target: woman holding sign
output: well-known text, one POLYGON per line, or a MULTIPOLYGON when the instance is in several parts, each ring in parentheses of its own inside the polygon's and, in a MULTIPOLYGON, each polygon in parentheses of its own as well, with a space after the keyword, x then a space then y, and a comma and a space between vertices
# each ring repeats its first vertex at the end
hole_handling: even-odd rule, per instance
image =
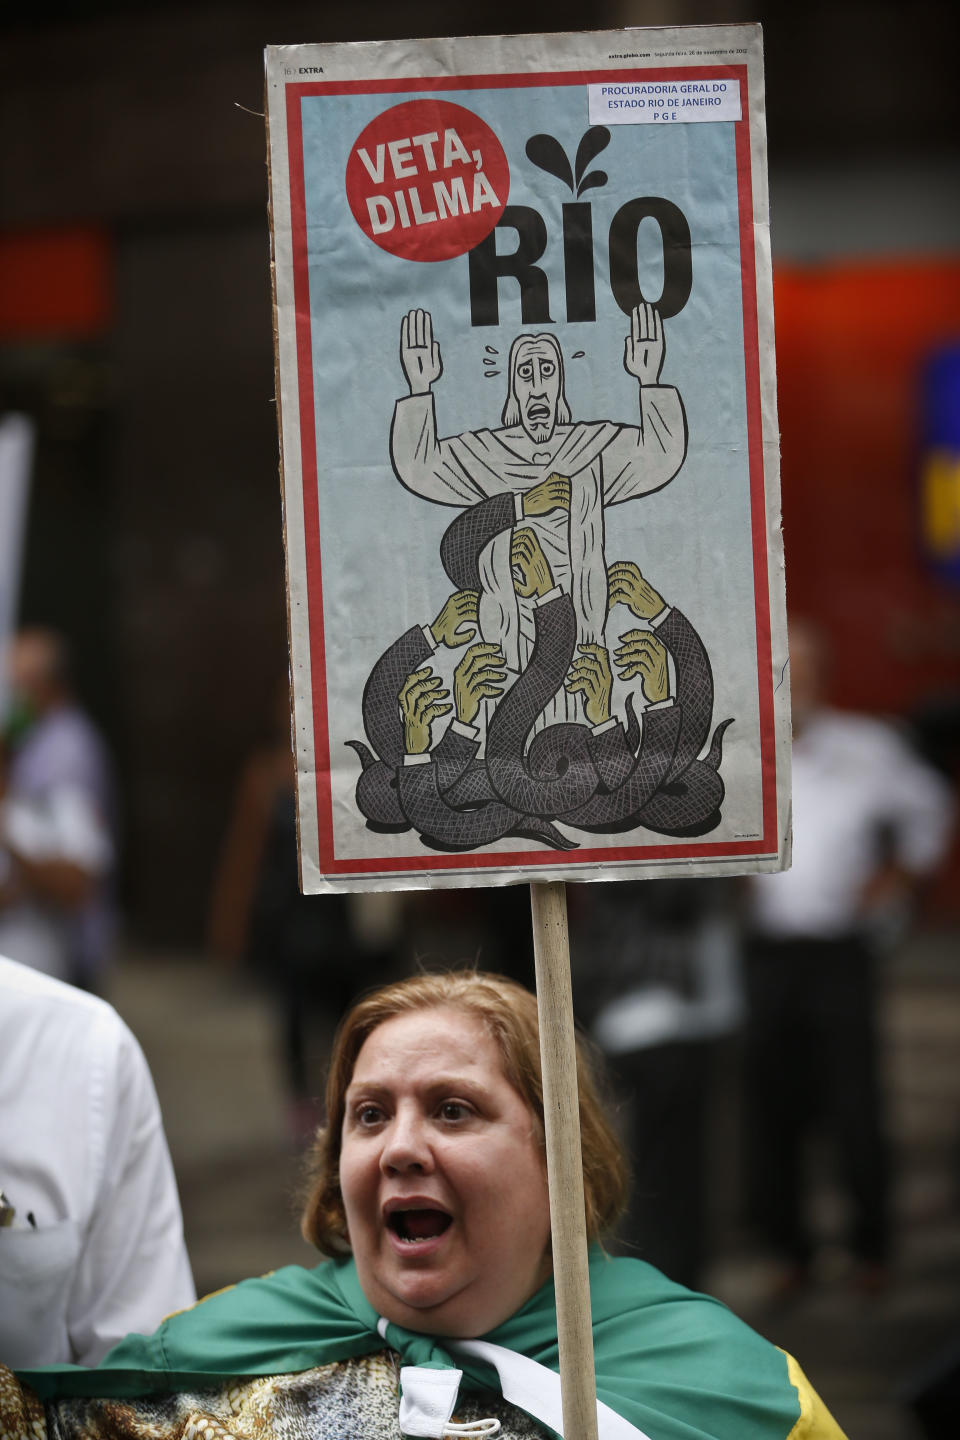
MULTIPOLYGON (((305 1234, 330 1258, 312 1271, 294 1267, 241 1284, 167 1320, 152 1337, 130 1336, 94 1372, 72 1367, 32 1372, 0 1388, 5 1431, 44 1440, 44 1425, 63 1440, 172 1440, 181 1435, 363 1437, 487 1435, 527 1437, 560 1432, 561 1418, 536 1002, 532 994, 501 978, 463 972, 410 979, 361 999, 346 1019, 335 1046, 327 1092, 329 1124, 317 1140, 315 1181, 304 1219, 305 1234)), ((842 1440, 840 1431, 792 1360, 753 1332, 717 1302, 678 1287, 641 1261, 612 1259, 594 1242, 590 1265, 600 1437, 629 1440, 842 1440)), ((624 1165, 581 1051, 579 1065, 587 1227, 593 1243, 613 1222, 625 1196, 624 1165)))

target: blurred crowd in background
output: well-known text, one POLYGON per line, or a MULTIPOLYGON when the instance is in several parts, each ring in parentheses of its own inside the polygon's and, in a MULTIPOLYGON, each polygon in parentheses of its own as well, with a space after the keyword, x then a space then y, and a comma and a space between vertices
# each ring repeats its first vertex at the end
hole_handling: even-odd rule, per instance
MULTIPOLYGON (((489 5, 465 19, 439 4, 88 4, 7 15, 0 35, 0 467, 30 477, 21 506, 0 503, 0 640, 8 629, 0 688, 0 953, 115 1001, 136 1028, 159 974, 189 1011, 192 994, 240 995, 270 1029, 278 1154, 298 1152, 321 1119, 323 1063, 338 1017, 361 989, 419 966, 467 960, 533 985, 529 908, 524 888, 304 899, 298 889, 271 329, 261 62, 263 44, 433 34, 755 20, 765 24, 782 485, 795 731, 795 868, 782 878, 570 886, 576 1010, 609 1062, 611 1093, 638 1179, 619 1243, 680 1279, 778 1314, 833 1285, 871 1304, 897 1297, 909 1173, 892 1059, 897 1024, 924 1035, 925 1003, 960 1042, 960 852, 954 823, 960 729, 960 133, 948 3, 811 4, 635 3, 489 5), (740 1282, 765 1257, 757 1286, 740 1282)), ((939 1182, 915 1212, 939 1224, 950 1253, 928 1257, 960 1289, 960 1075, 937 1078, 939 1182)), ((889 1426, 859 1433, 904 1440, 920 1434, 903 1398, 960 1336, 960 1294, 924 1319, 922 1290, 910 1294, 922 1342, 885 1401, 889 1426)), ((175 1026, 145 1036, 177 1155, 178 1106, 218 1115, 234 1082, 208 1069, 187 1100, 174 1096, 183 1040, 175 1026)), ((222 1285, 272 1261, 270 1249, 209 1261, 186 1194, 187 1241, 198 1280, 222 1285)), ((841 1422, 884 1367, 860 1354, 828 1384, 806 1366, 841 1422)))

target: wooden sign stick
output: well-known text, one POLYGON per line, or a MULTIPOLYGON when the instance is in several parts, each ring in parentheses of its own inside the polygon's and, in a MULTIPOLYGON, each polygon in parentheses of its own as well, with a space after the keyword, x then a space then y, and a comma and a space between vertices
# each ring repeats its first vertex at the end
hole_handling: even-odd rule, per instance
POLYGON ((557 1316, 564 1440, 597 1440, 598 1432, 576 1062, 565 885, 558 883, 530 883, 544 1102, 546 1148, 557 1316))

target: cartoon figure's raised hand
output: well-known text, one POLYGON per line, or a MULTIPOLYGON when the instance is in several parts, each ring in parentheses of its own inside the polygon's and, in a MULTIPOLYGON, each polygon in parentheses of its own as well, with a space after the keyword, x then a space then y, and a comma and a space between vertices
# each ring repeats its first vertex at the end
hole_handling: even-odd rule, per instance
POLYGON ((493 644, 479 643, 470 647, 454 671, 454 697, 457 719, 464 724, 472 724, 479 710, 481 700, 485 698, 496 698, 503 693, 505 674, 505 661, 500 646, 493 644))
POLYGON ((515 591, 520 597, 528 598, 534 595, 543 596, 553 588, 554 583, 549 564, 535 532, 527 526, 514 531, 511 549, 511 563, 515 591))
POLYGON ((607 649, 600 644, 588 643, 578 645, 579 656, 572 663, 565 687, 570 693, 580 693, 583 701, 585 717, 590 725, 597 725, 606 722, 610 717, 610 700, 612 688, 612 675, 607 649))
POLYGON ((411 395, 420 395, 429 393, 431 385, 441 377, 442 363, 439 346, 433 337, 432 317, 429 312, 419 309, 411 311, 402 319, 400 349, 401 361, 411 395))
POLYGON ((648 703, 653 704, 668 698, 669 688, 667 653, 665 645, 649 631, 634 630, 626 633, 620 637, 620 646, 614 653, 614 658, 622 680, 628 680, 636 676, 641 676, 641 688, 648 703))
POLYGON ((462 590, 453 593, 447 600, 430 629, 436 645, 443 644, 448 648, 458 648, 473 639, 477 632, 479 595, 476 591, 462 590))
POLYGON ((569 477, 553 473, 547 479, 532 487, 523 497, 522 508, 524 516, 535 516, 544 515, 559 509, 570 511, 571 483, 569 477))
POLYGON ((631 327, 625 341, 624 368, 643 385, 653 385, 658 383, 665 355, 665 346, 662 322, 656 307, 643 302, 631 311, 631 327))
POLYGON ((624 603, 637 619, 652 620, 665 609, 665 602, 644 577, 636 564, 632 562, 618 561, 608 566, 608 612, 618 603, 624 603))
POLYGON ((431 742, 431 728, 433 721, 450 712, 452 705, 443 702, 449 698, 449 691, 443 687, 442 680, 434 675, 430 667, 424 667, 408 676, 399 694, 399 703, 404 726, 404 739, 406 754, 423 754, 430 750, 431 742))

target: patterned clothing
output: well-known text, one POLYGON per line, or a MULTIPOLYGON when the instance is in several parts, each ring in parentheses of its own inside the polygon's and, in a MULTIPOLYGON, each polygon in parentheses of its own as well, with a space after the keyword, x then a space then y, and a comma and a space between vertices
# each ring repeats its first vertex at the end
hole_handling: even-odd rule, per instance
MULTIPOLYGON (((215 1387, 136 1399, 70 1399, 44 1403, 0 1367, 0 1431, 7 1440, 57 1440, 68 1435, 74 1440, 354 1440, 397 1440, 401 1371, 394 1353, 385 1349, 370 1355, 293 1374, 221 1382, 215 1387)), ((544 1432, 527 1415, 499 1397, 464 1396, 454 1412, 454 1422, 468 1423, 492 1416, 501 1422, 500 1440, 542 1440, 544 1432)))

